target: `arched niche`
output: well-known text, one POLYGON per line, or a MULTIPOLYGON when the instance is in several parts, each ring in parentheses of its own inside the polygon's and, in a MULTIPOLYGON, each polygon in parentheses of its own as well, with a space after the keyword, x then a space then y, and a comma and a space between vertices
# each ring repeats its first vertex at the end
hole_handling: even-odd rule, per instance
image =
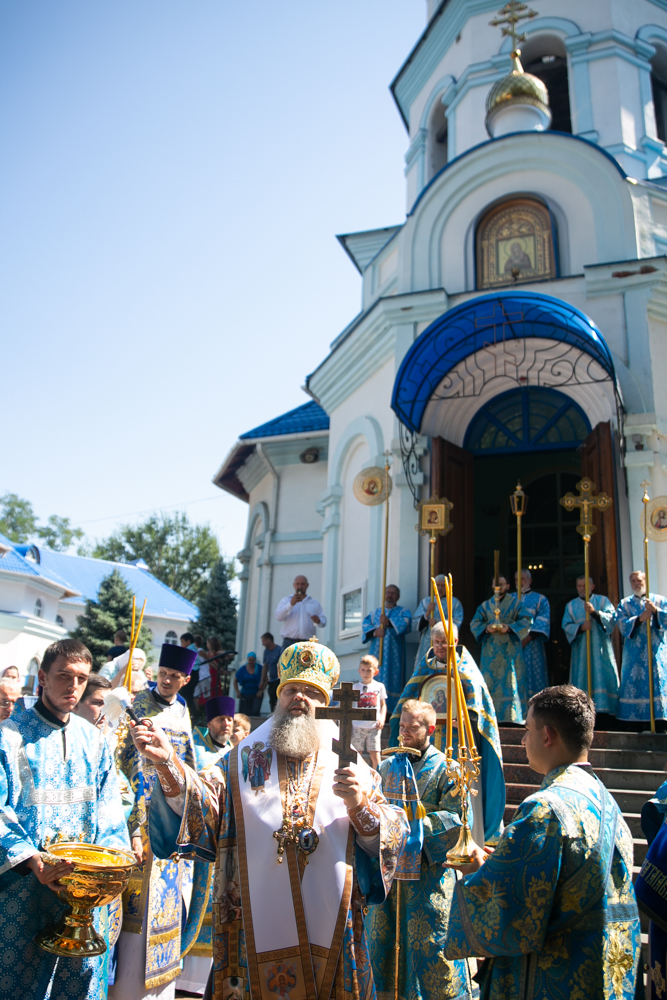
POLYGON ((476 288, 482 289, 503 287, 556 277, 558 272, 554 221, 549 209, 535 197, 523 196, 504 201, 494 206, 483 215, 478 224, 475 238, 476 260, 476 288))
POLYGON ((564 44, 561 38, 548 32, 531 36, 521 46, 521 60, 525 71, 539 78, 547 88, 552 116, 551 130, 572 133, 567 56, 564 44))

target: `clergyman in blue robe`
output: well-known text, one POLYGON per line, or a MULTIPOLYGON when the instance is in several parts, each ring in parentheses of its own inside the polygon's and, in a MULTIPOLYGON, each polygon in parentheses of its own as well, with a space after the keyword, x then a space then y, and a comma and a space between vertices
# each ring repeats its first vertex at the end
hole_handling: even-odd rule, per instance
MULTIPOLYGON (((412 1000, 461 1000, 470 997, 470 981, 465 962, 445 959, 443 949, 450 907, 456 881, 454 873, 443 868, 447 850, 454 848, 460 829, 460 800, 448 775, 445 755, 430 744, 430 733, 435 727, 435 712, 430 704, 408 699, 402 718, 401 731, 405 745, 420 751, 422 756, 410 757, 418 799, 407 804, 414 817, 420 803, 425 814, 421 820, 423 841, 420 856, 401 882, 398 922, 400 938, 398 996, 412 1000)), ((396 880, 384 902, 369 907, 368 943, 377 997, 393 996, 394 983, 398 885, 396 880)), ((396 757, 405 758, 400 754, 383 760, 379 767, 384 793, 390 801, 396 801, 397 783, 395 771, 396 757)))
POLYGON ((518 602, 516 594, 508 594, 508 581, 502 575, 499 579, 499 618, 495 616, 496 604, 494 598, 487 600, 477 608, 470 625, 471 631, 481 646, 480 668, 494 704, 499 722, 524 723, 527 706, 527 695, 522 641, 529 633, 532 619, 522 602, 518 602), (489 631, 489 626, 497 621, 503 631, 489 631))
POLYGON ((645 574, 638 570, 629 575, 633 594, 620 602, 616 612, 616 622, 624 639, 620 688, 617 715, 619 719, 634 721, 650 721, 647 627, 647 618, 651 617, 651 636, 653 667, 653 686, 655 719, 667 719, 667 599, 654 593, 649 594, 649 606, 646 610, 645 589, 645 574))
MULTIPOLYGON (((0 1000, 62 1000, 99 1000, 107 995, 107 954, 85 959, 57 957, 41 949, 33 939, 41 931, 58 923, 67 906, 53 889, 37 877, 46 878, 49 872, 37 855, 56 839, 93 843, 130 852, 130 845, 112 753, 102 732, 76 714, 69 714, 83 694, 92 664, 91 654, 82 643, 69 639, 56 642, 45 651, 38 677, 43 693, 35 705, 0 724, 0 1000)), ((96 929, 108 940, 107 906, 94 910, 96 929)))
MULTIPOLYGON (((413 625, 413 630, 418 631, 420 635, 420 641, 414 664, 416 668, 431 646, 430 630, 433 625, 441 620, 437 601, 433 602, 429 595, 421 601, 412 617, 413 625)), ((464 618, 464 612, 462 604, 457 598, 453 596, 452 607, 452 615, 454 623, 459 631, 464 618)), ((445 597, 445 574, 440 574, 435 577, 436 583, 441 600, 444 605, 445 597)))
POLYGON ((473 956, 486 959, 477 977, 482 1000, 517 1000, 525 997, 554 1000, 634 1000, 637 965, 641 950, 640 926, 632 879, 634 840, 617 804, 586 761, 593 736, 595 713, 587 694, 568 685, 546 689, 530 701, 524 742, 530 767, 545 776, 540 789, 522 801, 492 855, 486 857, 480 848, 474 849, 473 865, 463 868, 465 878, 458 882, 450 915, 445 955, 450 958, 473 956))
POLYGON ((388 712, 392 711, 401 693, 405 680, 405 635, 411 631, 412 617, 409 610, 398 605, 400 590, 396 585, 388 585, 385 591, 385 609, 379 608, 364 618, 362 629, 362 643, 370 643, 369 653, 379 658, 380 635, 384 629, 383 655, 378 678, 384 685, 387 692, 387 706, 388 712))
MULTIPOLYGON (((550 635, 550 607, 548 599, 532 590, 532 575, 529 570, 523 569, 522 577, 521 601, 532 617, 529 635, 522 641, 525 668, 527 695, 528 699, 549 685, 545 645, 550 635)), ((518 581, 518 574, 515 573, 515 585, 518 581)))
MULTIPOLYGON (((473 835, 478 843, 496 843, 503 827, 503 817, 506 801, 501 746, 495 708, 483 676, 469 651, 463 646, 456 646, 458 669, 478 751, 481 756, 481 794, 472 799, 473 835)), ((397 746, 401 710, 405 702, 411 699, 421 700, 424 688, 433 677, 446 676, 447 643, 442 625, 437 623, 430 631, 433 647, 429 649, 415 669, 405 688, 390 720, 390 745, 397 746)), ((445 744, 445 728, 441 720, 437 727, 440 731, 438 744, 445 744)), ((453 731, 453 744, 455 752, 457 748, 457 732, 453 731)), ((435 730, 430 741, 436 742, 435 730)), ((441 706, 446 713, 446 699, 441 706)))
MULTIPOLYGON (((594 582, 590 579, 590 615, 592 696, 597 712, 615 715, 617 710, 619 684, 615 657, 611 641, 611 636, 616 624, 615 608, 606 596, 593 594, 594 582)), ((587 668, 585 581, 584 576, 577 578, 576 585, 579 596, 567 604, 561 625, 571 646, 570 683, 588 693, 587 668)))

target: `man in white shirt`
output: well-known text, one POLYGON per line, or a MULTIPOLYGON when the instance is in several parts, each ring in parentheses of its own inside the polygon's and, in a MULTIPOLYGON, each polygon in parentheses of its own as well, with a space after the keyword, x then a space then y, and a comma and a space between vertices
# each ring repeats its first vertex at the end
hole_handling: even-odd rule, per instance
POLYGON ((296 577, 293 583, 294 594, 282 599, 276 608, 275 617, 282 625, 281 629, 282 649, 284 650, 296 642, 310 640, 313 636, 314 627, 324 627, 326 623, 326 617, 321 606, 317 600, 306 595, 309 583, 305 576, 300 575, 296 577))

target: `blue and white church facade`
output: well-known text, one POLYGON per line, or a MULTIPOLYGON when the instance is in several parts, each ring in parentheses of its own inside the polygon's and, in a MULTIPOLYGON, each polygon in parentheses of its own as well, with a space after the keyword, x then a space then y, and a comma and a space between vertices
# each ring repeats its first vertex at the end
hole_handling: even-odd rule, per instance
MULTIPOLYGON (((614 499, 611 512, 597 516, 590 561, 597 588, 615 603, 628 591, 627 576, 643 563, 641 516, 644 479, 652 497, 667 496, 667 7, 665 1, 535 0, 536 16, 522 25, 521 66, 511 59, 512 41, 490 25, 498 4, 484 0, 430 0, 427 26, 390 86, 407 131, 405 221, 387 228, 338 236, 362 280, 361 309, 305 383, 311 402, 241 437, 213 480, 249 504, 248 534, 244 548, 238 650, 256 649, 263 631, 280 631, 272 612, 298 572, 306 574, 329 619, 319 635, 340 657, 344 679, 353 676, 362 650, 360 620, 380 603, 383 508, 362 506, 353 494, 354 477, 364 468, 383 465, 390 451, 393 483, 389 520, 388 580, 401 588, 400 604, 414 610, 427 592, 428 541, 416 532, 416 503, 433 495, 451 500, 453 531, 437 543, 437 570, 450 571, 468 623, 478 603, 489 596, 494 549, 500 549, 503 572, 514 574, 517 537, 508 499, 519 479, 529 499, 524 524, 524 565, 531 567, 535 589, 548 595, 557 622, 584 566, 576 514, 568 514, 557 501, 585 475, 614 499)), ((651 543, 651 590, 667 592, 667 546, 651 543)), ((551 679, 561 680, 566 672, 567 645, 555 629, 551 679)))

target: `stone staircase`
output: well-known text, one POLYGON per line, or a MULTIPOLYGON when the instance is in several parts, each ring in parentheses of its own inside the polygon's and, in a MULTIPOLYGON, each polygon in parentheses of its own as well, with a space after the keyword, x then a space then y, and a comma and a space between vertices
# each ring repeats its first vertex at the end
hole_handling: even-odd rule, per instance
MULTIPOLYGON (((641 829, 641 808, 667 777, 667 734, 604 732, 595 732, 589 759, 596 774, 608 789, 618 804, 633 836, 634 850, 634 876, 638 873, 645 857, 647 845, 641 829)), ((534 772, 527 764, 525 751, 521 745, 524 729, 510 727, 500 727, 504 774, 506 783, 506 796, 505 823, 510 822, 519 804, 541 784, 542 777, 534 772)), ((642 916, 642 939, 645 951, 646 945, 647 919, 642 916)))

